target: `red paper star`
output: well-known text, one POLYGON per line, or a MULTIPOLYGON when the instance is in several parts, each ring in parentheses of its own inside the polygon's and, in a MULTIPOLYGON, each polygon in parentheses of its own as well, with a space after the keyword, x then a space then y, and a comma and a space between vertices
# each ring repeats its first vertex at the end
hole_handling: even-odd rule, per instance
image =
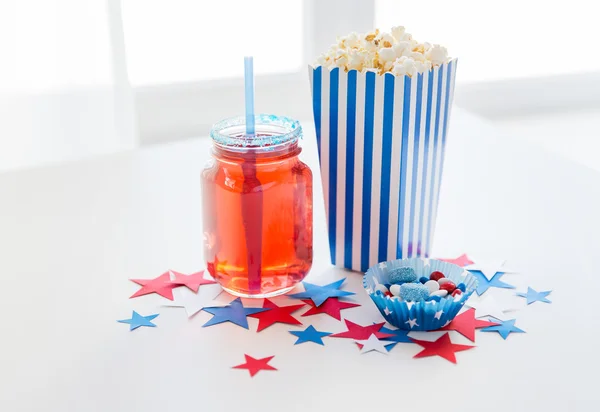
POLYGON ((132 298, 152 293, 156 293, 170 300, 173 300, 173 288, 179 286, 170 282, 170 273, 166 272, 156 278, 152 279, 129 279, 132 281, 143 287, 141 288, 129 298, 132 298))
POLYGON ((463 267, 473 264, 474 262, 470 260, 466 254, 462 254, 462 255, 454 259, 438 259, 440 260, 451 263, 463 267))
POLYGON ((359 304, 341 301, 336 297, 330 297, 321 305, 317 307, 311 299, 302 301, 311 306, 311 308, 301 316, 309 316, 323 313, 328 315, 338 320, 341 320, 341 316, 340 311, 344 309, 360 306, 359 304))
POLYGON ((384 326, 385 322, 380 323, 367 326, 362 326, 345 319, 345 321, 348 331, 331 335, 330 337, 349 338, 356 340, 365 340, 369 338, 372 333, 379 339, 395 336, 392 334, 384 333, 378 331, 384 326))
POLYGON ((437 355, 451 362, 456 364, 455 352, 468 350, 474 348, 474 346, 454 344, 450 341, 449 333, 446 333, 433 342, 414 339, 411 338, 412 341, 426 348, 414 356, 414 358, 419 358, 433 356, 437 355))
POLYGON ((267 363, 275 356, 272 356, 260 359, 256 359, 250 356, 245 354, 246 363, 235 366, 232 368, 241 369, 247 369, 252 377, 261 370, 278 370, 267 363))
POLYGON ((258 332, 276 323, 283 323, 297 325, 303 324, 290 314, 304 306, 304 304, 279 307, 274 303, 268 299, 264 299, 263 307, 269 310, 249 315, 248 316, 259 319, 257 331, 258 332))
POLYGON ((188 275, 171 270, 170 272, 176 277, 172 282, 178 286, 184 285, 197 294, 200 285, 211 284, 217 283, 213 280, 207 279, 204 278, 204 270, 188 275))
POLYGON ((456 316, 450 324, 440 329, 441 330, 453 330, 458 332, 473 342, 475 342, 475 329, 498 325, 498 323, 475 319, 475 309, 471 308, 466 311, 456 316))

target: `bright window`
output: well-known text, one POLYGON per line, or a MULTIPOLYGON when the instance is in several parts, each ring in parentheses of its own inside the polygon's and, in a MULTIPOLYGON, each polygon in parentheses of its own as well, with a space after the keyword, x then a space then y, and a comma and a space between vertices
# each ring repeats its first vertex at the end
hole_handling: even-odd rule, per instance
POLYGON ((130 80, 134 86, 236 77, 243 75, 243 55, 255 55, 255 74, 296 72, 301 69, 303 58, 303 5, 301 0, 256 0, 252 1, 240 0, 203 1, 193 0, 124 0, 122 4, 123 21, 130 80))
POLYGON ((459 57, 459 68, 457 74, 462 81, 482 81, 573 73, 600 70, 600 53, 593 49, 594 45, 590 37, 590 29, 597 26, 597 13, 594 1, 586 0, 557 1, 553 0, 505 0, 498 2, 475 0, 429 0, 425 2, 409 2, 393 0, 376 0, 376 25, 382 29, 395 25, 402 25, 419 40, 446 45, 451 55, 459 57))

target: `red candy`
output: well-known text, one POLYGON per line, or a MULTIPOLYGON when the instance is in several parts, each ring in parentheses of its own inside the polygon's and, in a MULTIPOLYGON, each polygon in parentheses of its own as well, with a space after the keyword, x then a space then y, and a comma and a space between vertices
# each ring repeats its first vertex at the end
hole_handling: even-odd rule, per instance
POLYGON ((456 289, 456 285, 453 282, 449 281, 441 285, 440 286, 440 290, 445 290, 450 294, 456 289))
POLYGON ((436 271, 435 271, 430 274, 430 280, 434 280, 437 281, 440 279, 445 277, 445 276, 442 272, 436 271))
POLYGON ((387 291, 384 293, 384 295, 389 297, 393 297, 393 294, 391 292, 387 291))
POLYGON ((455 289, 451 294, 451 296, 455 297, 456 296, 462 294, 462 291, 459 289, 455 289))

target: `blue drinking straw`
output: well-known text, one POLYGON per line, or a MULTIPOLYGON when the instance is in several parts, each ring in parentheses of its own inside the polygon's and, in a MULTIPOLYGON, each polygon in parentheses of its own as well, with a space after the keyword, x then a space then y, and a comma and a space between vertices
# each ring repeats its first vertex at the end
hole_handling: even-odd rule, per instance
POLYGON ((254 87, 253 64, 253 56, 246 56, 244 59, 244 70, 245 94, 245 98, 246 134, 249 136, 253 136, 255 133, 254 101, 254 87))

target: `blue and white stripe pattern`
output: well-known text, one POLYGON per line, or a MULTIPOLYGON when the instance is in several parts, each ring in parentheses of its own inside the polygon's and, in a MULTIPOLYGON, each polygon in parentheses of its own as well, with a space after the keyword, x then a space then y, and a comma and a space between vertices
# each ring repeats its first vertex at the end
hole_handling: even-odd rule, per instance
POLYGON ((412 78, 353 71, 347 72, 337 69, 309 68, 312 91, 314 117, 318 144, 332 264, 350 269, 364 271, 376 263, 395 259, 429 255, 434 228, 443 164, 444 151, 454 88, 457 60, 448 63, 412 78))

